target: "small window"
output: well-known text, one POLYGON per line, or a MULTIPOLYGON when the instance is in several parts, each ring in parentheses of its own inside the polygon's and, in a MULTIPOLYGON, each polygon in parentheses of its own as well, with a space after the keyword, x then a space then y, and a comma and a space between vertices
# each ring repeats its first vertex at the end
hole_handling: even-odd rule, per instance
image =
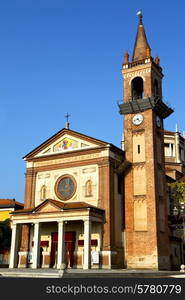
POLYGON ((85 196, 87 197, 91 197, 92 195, 92 181, 90 180, 88 180, 85 185, 85 196))
POLYGON ((141 150, 141 148, 139 144, 138 145, 138 154, 140 154, 141 150))
POLYGON ((170 156, 170 144, 168 143, 164 143, 164 146, 165 150, 164 148, 165 152, 165 156, 170 156))
POLYGON ((41 188, 40 193, 40 200, 42 201, 46 199, 47 193, 47 188, 44 184, 41 188))

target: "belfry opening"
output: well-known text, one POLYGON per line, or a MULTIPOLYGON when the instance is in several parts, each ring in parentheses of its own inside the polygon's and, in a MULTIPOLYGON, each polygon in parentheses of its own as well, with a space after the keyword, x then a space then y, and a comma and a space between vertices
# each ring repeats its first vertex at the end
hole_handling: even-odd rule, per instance
POLYGON ((135 77, 132 81, 131 86, 132 96, 132 100, 143 99, 143 94, 144 96, 143 89, 143 79, 140 77, 135 77))

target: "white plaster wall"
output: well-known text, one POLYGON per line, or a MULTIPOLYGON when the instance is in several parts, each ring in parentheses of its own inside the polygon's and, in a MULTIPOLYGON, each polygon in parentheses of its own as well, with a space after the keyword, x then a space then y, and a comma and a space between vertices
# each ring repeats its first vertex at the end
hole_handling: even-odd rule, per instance
POLYGON ((73 197, 70 199, 66 201, 69 202, 86 202, 92 205, 97 206, 98 204, 98 185, 99 187, 98 165, 90 165, 88 166, 84 166, 72 168, 61 169, 44 172, 38 172, 36 180, 35 201, 35 205, 39 205, 42 202, 40 198, 40 191, 42 186, 45 185, 47 188, 47 193, 46 198, 54 199, 57 200, 62 201, 56 196, 55 191, 55 184, 58 178, 63 175, 67 174, 73 176, 75 179, 77 184, 77 188, 75 193, 73 197), (90 197, 85 197, 85 184, 87 180, 91 180, 92 182, 92 196, 90 197))

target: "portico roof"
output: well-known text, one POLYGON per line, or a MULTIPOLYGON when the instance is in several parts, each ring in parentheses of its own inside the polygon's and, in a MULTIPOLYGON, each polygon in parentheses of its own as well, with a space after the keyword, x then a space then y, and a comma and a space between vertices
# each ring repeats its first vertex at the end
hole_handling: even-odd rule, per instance
POLYGON ((89 204, 85 202, 64 202, 52 199, 47 199, 37 206, 16 211, 11 213, 12 217, 11 218, 13 222, 22 221, 17 223, 30 223, 36 221, 42 222, 51 221, 59 221, 60 218, 64 218, 66 220, 84 220, 84 218, 89 217, 94 218, 94 220, 104 222, 104 210, 95 206, 89 204))
POLYGON ((67 203, 60 201, 52 199, 47 199, 40 204, 38 206, 25 209, 18 210, 12 213, 13 214, 18 214, 31 213, 35 213, 40 211, 40 209, 44 207, 49 203, 62 210, 82 209, 91 209, 99 211, 103 213, 104 211, 104 210, 97 207, 89 204, 85 202, 69 202, 67 203))

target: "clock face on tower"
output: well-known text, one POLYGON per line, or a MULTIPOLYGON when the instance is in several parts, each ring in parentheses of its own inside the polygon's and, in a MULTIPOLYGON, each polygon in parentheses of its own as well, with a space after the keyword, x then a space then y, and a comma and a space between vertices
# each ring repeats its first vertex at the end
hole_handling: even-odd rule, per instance
POLYGON ((139 114, 138 114, 134 115, 134 116, 132 120, 134 125, 139 125, 143 122, 144 118, 143 115, 139 114))
POLYGON ((63 200, 67 200, 71 198, 75 194, 76 188, 76 182, 74 178, 70 175, 64 175, 59 178, 58 179, 55 185, 55 192, 59 199, 63 200))

